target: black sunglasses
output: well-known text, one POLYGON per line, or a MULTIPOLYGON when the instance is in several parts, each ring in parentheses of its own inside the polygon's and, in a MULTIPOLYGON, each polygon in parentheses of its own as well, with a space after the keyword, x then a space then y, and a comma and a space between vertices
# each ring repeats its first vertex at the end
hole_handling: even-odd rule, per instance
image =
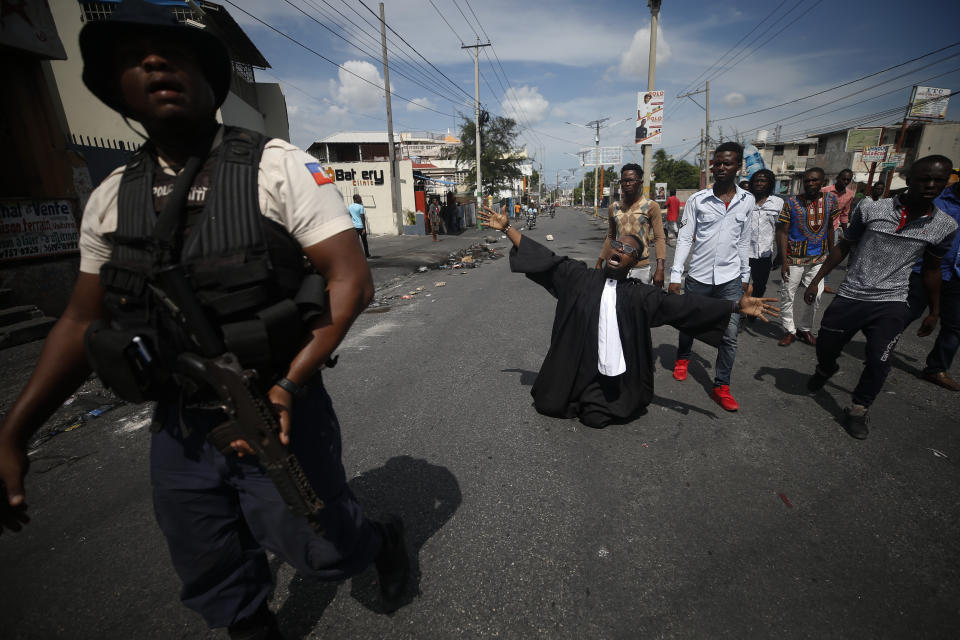
POLYGON ((610 244, 613 249, 617 250, 629 255, 634 255, 639 257, 640 253, 639 249, 630 245, 628 245, 618 240, 613 240, 610 244))

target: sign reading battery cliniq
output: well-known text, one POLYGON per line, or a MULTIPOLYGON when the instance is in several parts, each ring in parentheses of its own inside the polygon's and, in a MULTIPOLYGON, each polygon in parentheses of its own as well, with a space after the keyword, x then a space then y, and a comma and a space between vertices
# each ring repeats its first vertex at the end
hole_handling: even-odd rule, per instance
MULTIPOLYGON (((375 234, 395 234, 399 232, 396 223, 397 218, 392 206, 390 162, 385 161, 371 162, 336 162, 330 163, 318 162, 319 169, 326 178, 333 182, 342 195, 346 205, 352 204, 354 195, 359 195, 362 199, 369 231, 375 234)), ((412 212, 416 210, 416 204, 412 164, 410 160, 397 160, 397 166, 401 201, 399 205, 400 212, 412 212)))

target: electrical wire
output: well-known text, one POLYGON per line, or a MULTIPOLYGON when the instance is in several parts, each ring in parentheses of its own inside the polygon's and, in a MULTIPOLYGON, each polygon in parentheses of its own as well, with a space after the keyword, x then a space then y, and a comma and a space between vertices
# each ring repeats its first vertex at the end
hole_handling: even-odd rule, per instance
POLYGON ((925 54, 886 68, 860 77, 850 81, 835 85, 827 89, 787 101, 783 103, 727 117, 713 119, 711 122, 718 122, 737 118, 767 111, 798 102, 817 96, 822 95, 829 92, 881 74, 928 57, 935 54, 960 45, 960 41, 958 41, 925 54))

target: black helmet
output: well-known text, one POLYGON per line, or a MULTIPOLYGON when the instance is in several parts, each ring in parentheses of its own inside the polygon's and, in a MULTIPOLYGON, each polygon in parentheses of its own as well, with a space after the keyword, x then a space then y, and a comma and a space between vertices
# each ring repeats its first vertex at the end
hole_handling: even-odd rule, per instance
POLYGON ((230 86, 232 65, 227 47, 219 37, 210 31, 209 20, 206 28, 193 27, 177 20, 170 6, 159 6, 143 0, 124 0, 112 13, 108 19, 87 22, 80 32, 79 43, 84 64, 82 79, 89 90, 108 106, 126 116, 126 109, 120 98, 113 69, 114 61, 114 49, 121 36, 132 34, 152 35, 171 40, 186 42, 196 53, 198 64, 214 92, 216 107, 220 106, 226 98, 230 86))

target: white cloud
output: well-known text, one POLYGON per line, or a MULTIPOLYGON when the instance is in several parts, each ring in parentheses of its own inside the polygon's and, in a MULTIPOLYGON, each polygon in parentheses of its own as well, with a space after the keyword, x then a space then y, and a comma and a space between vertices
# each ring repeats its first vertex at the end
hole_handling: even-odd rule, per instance
POLYGON ((413 98, 411 102, 406 103, 406 110, 410 112, 421 112, 430 109, 435 109, 436 106, 429 98, 423 97, 421 98, 413 98))
POLYGON ((501 109, 507 117, 512 118, 518 122, 532 125, 543 120, 548 112, 549 103, 540 93, 537 87, 530 87, 525 85, 518 88, 510 87, 507 91, 501 104, 501 109))
POLYGON ((338 80, 329 80, 330 93, 335 101, 355 111, 369 111, 383 108, 384 100, 383 80, 376 67, 367 61, 350 60, 343 63, 343 68, 338 69, 338 80))
MULTIPOLYGON (((619 64, 617 68, 622 78, 643 79, 647 77, 648 70, 650 27, 646 26, 636 31, 628 48, 620 54, 619 64)), ((664 36, 662 28, 658 24, 656 49, 658 65, 668 62, 671 57, 671 49, 664 36)))
POLYGON ((743 105, 747 101, 743 93, 737 92, 731 92, 726 95, 722 98, 722 102, 727 106, 734 107, 743 105))
POLYGON ((569 114, 567 110, 559 106, 555 106, 551 111, 551 115, 557 118, 567 118, 569 114))

